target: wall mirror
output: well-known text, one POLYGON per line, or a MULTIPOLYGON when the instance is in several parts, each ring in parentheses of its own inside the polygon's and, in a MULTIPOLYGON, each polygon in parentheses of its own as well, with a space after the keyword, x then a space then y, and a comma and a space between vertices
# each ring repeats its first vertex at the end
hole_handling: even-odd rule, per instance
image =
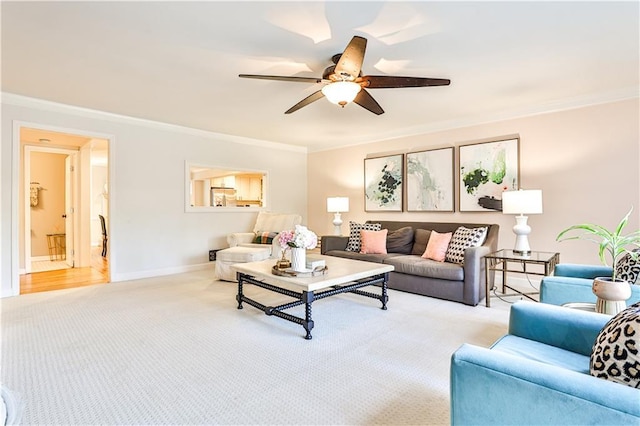
POLYGON ((187 212, 244 210, 253 211, 265 208, 267 203, 267 187, 268 177, 267 172, 254 170, 240 169, 229 169, 186 162, 185 169, 186 174, 185 185, 185 199, 187 212))

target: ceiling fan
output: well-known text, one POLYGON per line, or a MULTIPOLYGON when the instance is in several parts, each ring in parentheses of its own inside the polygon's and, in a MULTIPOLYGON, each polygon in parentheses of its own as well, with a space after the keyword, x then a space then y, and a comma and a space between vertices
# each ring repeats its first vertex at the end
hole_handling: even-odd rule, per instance
POLYGON ((361 69, 368 39, 358 36, 354 36, 343 52, 332 57, 333 64, 324 70, 322 78, 307 77, 239 74, 240 78, 247 78, 309 83, 327 83, 322 88, 302 100, 285 112, 285 114, 290 114, 325 96, 331 102, 343 107, 352 101, 379 116, 385 112, 366 89, 420 87, 450 85, 450 79, 394 76, 383 75, 379 76, 362 75, 361 69))

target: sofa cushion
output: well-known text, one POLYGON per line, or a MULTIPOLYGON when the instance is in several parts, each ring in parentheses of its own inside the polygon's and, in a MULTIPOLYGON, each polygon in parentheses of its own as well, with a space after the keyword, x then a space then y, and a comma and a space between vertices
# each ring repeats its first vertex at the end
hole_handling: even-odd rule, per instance
POLYGON ((640 388, 640 301, 614 316, 599 333, 594 344, 590 360, 590 373, 594 376, 636 388, 640 388))
POLYGON ((426 277, 455 281, 464 281, 464 270, 461 264, 443 262, 439 262, 413 255, 400 255, 393 257, 387 257, 384 261, 385 264, 389 264, 394 266, 394 272, 426 277))
POLYGON ((361 241, 360 231, 363 230, 377 231, 381 230, 381 225, 378 223, 373 224, 371 223, 361 224, 351 221, 349 223, 350 228, 350 232, 349 239, 346 250, 347 251, 360 253, 361 241))
POLYGON ((411 253, 409 254, 420 256, 425 252, 431 232, 430 230, 420 229, 415 229, 414 234, 414 241, 411 253))
POLYGON ((452 237, 452 233, 439 233, 436 231, 432 231, 425 251, 421 257, 427 259, 429 259, 440 262, 444 262, 448 246, 450 241, 452 237))
POLYGON ((640 249, 636 249, 632 251, 637 255, 633 256, 628 252, 623 258, 618 261, 616 269, 616 275, 617 277, 630 283, 640 285, 640 249))
POLYGON ((340 250, 332 250, 325 253, 325 255, 333 256, 338 257, 349 259, 366 261, 379 263, 383 263, 387 259, 398 256, 404 256, 404 255, 392 253, 386 254, 365 254, 340 250))
POLYGON ((412 249, 414 244, 414 232, 413 227, 407 226, 388 233, 386 243, 386 249, 388 253, 394 253, 411 254, 412 249))
POLYGON ((272 244, 273 240, 278 234, 277 232, 257 232, 255 237, 253 241, 253 243, 258 244, 272 244))
POLYGON ((543 343, 512 335, 506 335, 497 341, 491 348, 493 350, 523 358, 571 370, 585 374, 589 374, 589 357, 584 355, 543 343))
POLYGON ((459 226, 456 230, 449 244, 446 255, 446 262, 450 262, 462 264, 464 261, 464 253, 467 248, 473 247, 477 247, 483 244, 487 234, 487 227, 473 228, 467 228, 463 226, 459 226))
POLYGON ((386 244, 388 229, 377 231, 360 230, 361 238, 361 248, 360 253, 365 254, 387 254, 386 244))

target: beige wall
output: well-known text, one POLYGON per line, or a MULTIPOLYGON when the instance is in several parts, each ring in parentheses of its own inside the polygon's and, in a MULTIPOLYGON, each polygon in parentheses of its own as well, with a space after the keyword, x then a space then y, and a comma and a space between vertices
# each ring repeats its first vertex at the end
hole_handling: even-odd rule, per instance
MULTIPOLYGON (((640 167, 639 102, 637 98, 629 100, 433 133, 321 152, 311 153, 308 158, 309 210, 309 226, 320 234, 332 234, 332 214, 326 212, 326 197, 331 196, 348 196, 350 200, 350 212, 343 214, 343 234, 348 234, 348 220, 361 221, 373 219, 388 220, 489 222, 501 224, 499 247, 512 249, 515 239, 511 229, 515 222, 513 216, 490 212, 472 213, 364 213, 363 160, 367 155, 403 152, 449 146, 456 146, 472 141, 515 134, 520 136, 520 186, 525 189, 543 189, 544 214, 530 216, 529 221, 532 231, 529 240, 533 250, 561 252, 561 262, 586 263, 598 263, 596 244, 581 241, 555 242, 555 236, 564 228, 576 223, 591 222, 613 228, 633 205, 634 211, 627 231, 637 230, 640 222, 640 167)), ((456 181, 456 211, 457 207, 457 179, 456 181)))
POLYGON ((31 253, 32 257, 43 256, 48 256, 47 234, 60 233, 65 233, 65 223, 62 217, 65 211, 65 161, 66 155, 40 152, 31 152, 31 161, 30 182, 38 182, 42 188, 37 206, 31 208, 31 253))

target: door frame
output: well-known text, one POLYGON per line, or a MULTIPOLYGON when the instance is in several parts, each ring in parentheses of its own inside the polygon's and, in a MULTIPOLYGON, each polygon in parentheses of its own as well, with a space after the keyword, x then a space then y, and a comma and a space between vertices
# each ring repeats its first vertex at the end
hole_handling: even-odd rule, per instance
POLYGON ((114 135, 83 129, 64 127, 20 120, 12 120, 11 179, 11 272, 11 296, 18 296, 20 292, 20 216, 19 209, 20 173, 22 169, 20 158, 20 134, 22 127, 26 128, 79 135, 99 139, 106 139, 108 143, 108 192, 110 196, 109 204, 107 209, 110 219, 108 263, 109 261, 108 278, 109 282, 117 264, 117 252, 110 248, 115 246, 114 242, 118 239, 117 227, 113 226, 116 209, 116 194, 112 183, 115 176, 115 159, 116 139, 114 135))
MULTIPOLYGON (((29 188, 31 171, 31 153, 36 152, 67 155, 70 159, 70 164, 73 170, 77 170, 78 158, 79 151, 71 149, 30 145, 25 146, 23 168, 24 188, 29 188)), ((79 211, 79 198, 77 193, 78 183, 78 178, 77 173, 68 170, 65 163, 65 183, 69 178, 71 182, 71 189, 69 192, 65 187, 65 207, 69 199, 71 200, 71 207, 73 211, 71 218, 72 227, 71 232, 71 238, 66 241, 67 251, 74 250, 78 245, 78 224, 75 213, 79 211)), ((31 217, 30 200, 25 195, 24 200, 24 249, 25 273, 31 273, 31 217)), ((67 258, 67 262, 71 262, 71 268, 75 263, 75 254, 71 259, 67 258)), ((70 212, 65 211, 68 216, 70 212)))

